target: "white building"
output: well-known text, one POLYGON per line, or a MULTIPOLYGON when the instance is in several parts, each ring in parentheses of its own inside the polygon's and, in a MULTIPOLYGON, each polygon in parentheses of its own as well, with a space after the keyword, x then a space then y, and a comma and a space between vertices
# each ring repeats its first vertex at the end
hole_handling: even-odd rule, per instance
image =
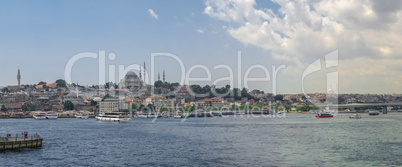
POLYGON ((118 112, 119 110, 119 102, 118 98, 114 98, 110 97, 106 99, 105 100, 100 102, 99 104, 99 108, 100 112, 118 112))

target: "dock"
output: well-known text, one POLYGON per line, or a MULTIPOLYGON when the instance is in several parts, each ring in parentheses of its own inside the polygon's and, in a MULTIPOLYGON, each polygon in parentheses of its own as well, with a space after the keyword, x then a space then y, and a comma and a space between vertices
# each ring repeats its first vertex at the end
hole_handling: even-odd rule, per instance
POLYGON ((43 139, 39 136, 34 135, 36 136, 35 137, 33 136, 25 138, 26 137, 10 137, 6 138, 4 137, 0 137, 0 151, 12 150, 26 148, 35 148, 42 147, 42 143, 43 139))

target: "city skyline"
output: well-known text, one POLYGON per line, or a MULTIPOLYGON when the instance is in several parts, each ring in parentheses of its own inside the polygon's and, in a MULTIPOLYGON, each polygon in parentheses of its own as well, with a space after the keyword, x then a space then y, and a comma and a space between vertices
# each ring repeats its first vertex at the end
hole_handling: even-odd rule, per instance
MULTIPOLYGON (((278 94, 293 93, 301 93, 301 83, 302 73, 309 64, 335 50, 339 50, 339 66, 331 71, 339 71, 339 93, 355 93, 398 94, 402 92, 401 84, 399 38, 402 34, 398 28, 402 24, 401 3, 380 3, 374 1, 352 2, 342 1, 338 2, 322 1, 318 2, 256 1, 229 1, 225 3, 209 0, 194 2, 180 1, 164 2, 158 1, 119 3, 90 1, 69 3, 61 2, 46 3, 42 2, 6 2, 0 8, 0 22, 5 23, 1 27, 0 36, 2 55, 2 79, 0 86, 17 85, 16 74, 17 68, 21 69, 21 84, 35 84, 40 81, 53 82, 58 79, 64 79, 65 65, 75 55, 85 52, 98 53, 103 50, 108 55, 113 52, 116 56, 114 60, 107 59, 106 65, 119 65, 146 64, 150 70, 151 53, 162 52, 171 53, 182 59, 186 71, 198 64, 206 66, 212 73, 212 82, 198 82, 190 84, 211 85, 216 80, 228 74, 225 70, 213 69, 218 65, 226 65, 233 69, 234 87, 244 88, 244 83, 238 84, 238 51, 241 51, 241 78, 242 82, 247 69, 254 65, 261 65, 269 69, 271 81, 248 84, 250 89, 257 89, 272 93, 272 66, 286 65, 285 69, 279 71, 277 79, 277 90, 278 94), (179 4, 187 7, 179 10, 169 10, 179 4), (91 8, 91 12, 86 11, 91 8)), ((98 85, 98 60, 82 59, 74 65, 72 81, 81 85, 98 85)), ((166 69, 167 82, 180 82, 180 69, 176 61, 166 58, 156 59, 154 81, 159 73, 166 69)), ((325 92, 327 85, 325 81, 327 72, 325 69, 306 78, 307 93, 325 92)), ((191 77, 207 77, 204 71, 195 69, 191 77)), ((249 75, 253 77, 265 77, 263 70, 255 70, 249 75)), ((219 86, 228 84, 223 82, 219 86)))

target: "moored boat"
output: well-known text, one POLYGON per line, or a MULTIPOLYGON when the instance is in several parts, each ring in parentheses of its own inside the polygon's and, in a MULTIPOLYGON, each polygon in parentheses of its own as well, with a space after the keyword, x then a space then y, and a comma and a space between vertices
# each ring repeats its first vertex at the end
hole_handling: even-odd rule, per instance
POLYGON ((46 118, 46 113, 44 112, 36 112, 33 116, 34 119, 41 120, 45 120, 46 118))
POLYGON ((47 119, 58 119, 58 114, 56 113, 50 112, 52 113, 47 113, 46 118, 47 119))
POLYGON ((98 121, 109 122, 122 122, 120 123, 130 122, 131 120, 128 115, 124 115, 123 113, 119 112, 106 112, 108 113, 103 113, 99 114, 96 118, 98 121))
POLYGON ((81 119, 88 119, 89 117, 89 115, 84 113, 79 113, 75 115, 76 118, 81 119))

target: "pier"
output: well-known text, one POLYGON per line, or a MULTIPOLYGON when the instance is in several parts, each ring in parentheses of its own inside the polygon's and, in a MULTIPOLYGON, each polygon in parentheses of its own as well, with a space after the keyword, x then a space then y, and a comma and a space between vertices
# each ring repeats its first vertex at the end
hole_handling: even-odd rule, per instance
POLYGON ((19 136, 13 137, 0 137, 0 151, 12 150, 16 149, 29 148, 33 148, 42 147, 42 143, 43 139, 38 135, 33 135, 35 136, 27 137, 17 137, 19 136))

